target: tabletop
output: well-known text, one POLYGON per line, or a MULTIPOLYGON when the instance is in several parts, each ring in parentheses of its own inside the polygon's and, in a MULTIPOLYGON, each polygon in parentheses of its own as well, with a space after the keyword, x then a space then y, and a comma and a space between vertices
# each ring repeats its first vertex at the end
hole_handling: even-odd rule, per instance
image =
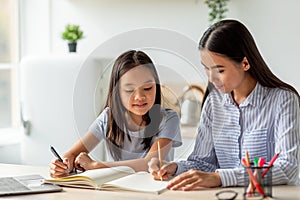
MULTIPOLYGON (((238 199, 243 199, 242 195, 244 191, 244 187, 216 188, 204 189, 197 191, 172 191, 168 190, 160 195, 143 193, 136 192, 114 191, 104 191, 85 189, 81 189, 64 187, 62 192, 48 193, 36 194, 22 195, 1 197, 1 199, 12 199, 16 200, 20 199, 37 200, 43 199, 47 200, 68 199, 77 200, 82 199, 97 200, 101 199, 110 200, 115 200, 119 199, 126 200, 128 199, 133 200, 141 199, 146 200, 154 200, 158 199, 169 200, 198 200, 202 199, 209 200, 217 200, 215 194, 220 191, 229 190, 229 189, 238 192, 238 199)), ((45 178, 49 178, 49 170, 48 166, 32 166, 26 165, 4 164, 0 164, 0 177, 11 176, 27 175, 32 174, 39 174, 45 178)), ((295 200, 300 199, 300 186, 289 186, 285 185, 283 186, 277 186, 273 187, 273 198, 277 200, 295 200)))

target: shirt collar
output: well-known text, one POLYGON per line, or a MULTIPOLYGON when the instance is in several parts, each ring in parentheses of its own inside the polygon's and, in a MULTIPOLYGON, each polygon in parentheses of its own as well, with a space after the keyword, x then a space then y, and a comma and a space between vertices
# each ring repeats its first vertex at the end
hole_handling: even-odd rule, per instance
MULTIPOLYGON (((267 89, 268 88, 264 87, 257 82, 255 87, 253 90, 248 96, 245 100, 239 107, 245 107, 249 105, 256 106, 262 105, 261 104, 262 102, 264 97, 265 97, 267 89)), ((225 93, 224 96, 223 101, 224 105, 235 105, 235 103, 233 99, 231 94, 229 93, 225 93)))

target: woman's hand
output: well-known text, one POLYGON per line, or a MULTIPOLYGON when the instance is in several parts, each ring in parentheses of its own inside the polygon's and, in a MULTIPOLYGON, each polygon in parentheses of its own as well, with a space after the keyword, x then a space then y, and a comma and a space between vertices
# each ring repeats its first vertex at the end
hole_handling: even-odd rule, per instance
POLYGON ((82 152, 76 157, 75 162, 75 167, 80 170, 83 171, 92 169, 101 168, 101 166, 98 166, 98 162, 91 159, 87 153, 86 152, 82 152))
POLYGON ((190 170, 180 175, 179 175, 172 180, 171 180, 167 186, 168 189, 175 190, 182 190, 186 191, 193 190, 198 190, 204 187, 209 187, 209 188, 222 186, 221 185, 221 179, 218 172, 204 172, 196 170, 190 170))
POLYGON ((159 168, 159 159, 155 157, 156 158, 152 158, 148 163, 148 169, 150 173, 151 173, 155 180, 169 180, 175 173, 177 169, 177 164, 175 163, 168 163, 164 161, 162 166, 163 167, 159 168))

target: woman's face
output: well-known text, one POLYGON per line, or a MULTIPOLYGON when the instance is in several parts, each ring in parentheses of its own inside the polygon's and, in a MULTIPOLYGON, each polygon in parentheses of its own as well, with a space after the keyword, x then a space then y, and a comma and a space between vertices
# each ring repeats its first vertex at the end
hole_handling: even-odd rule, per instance
POLYGON ((142 65, 134 68, 130 70, 121 77, 119 86, 120 96, 123 105, 129 112, 132 118, 140 117, 146 114, 153 105, 155 101, 156 93, 156 85, 155 80, 150 70, 142 65))
POLYGON ((231 60, 226 57, 204 49, 200 53, 201 59, 207 75, 209 80, 215 87, 217 89, 223 93, 229 93, 233 91, 233 90, 242 89, 244 80, 246 79, 246 72, 249 68, 249 64, 245 58, 241 63, 237 63, 231 60))

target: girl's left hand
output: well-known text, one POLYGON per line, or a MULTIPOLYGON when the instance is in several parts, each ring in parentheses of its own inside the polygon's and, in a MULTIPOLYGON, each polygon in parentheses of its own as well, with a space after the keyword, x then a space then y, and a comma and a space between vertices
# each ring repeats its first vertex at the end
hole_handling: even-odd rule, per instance
POLYGON ((179 175, 173 179, 168 183, 167 188, 173 190, 182 190, 186 191, 193 190, 198 190, 205 187, 206 188, 218 187, 221 186, 221 179, 218 172, 206 172, 195 170, 190 170, 186 172, 179 175))
POLYGON ((91 159, 87 153, 85 152, 81 152, 76 158, 74 163, 75 163, 76 168, 82 171, 86 170, 95 169, 97 164, 97 162, 91 159))

